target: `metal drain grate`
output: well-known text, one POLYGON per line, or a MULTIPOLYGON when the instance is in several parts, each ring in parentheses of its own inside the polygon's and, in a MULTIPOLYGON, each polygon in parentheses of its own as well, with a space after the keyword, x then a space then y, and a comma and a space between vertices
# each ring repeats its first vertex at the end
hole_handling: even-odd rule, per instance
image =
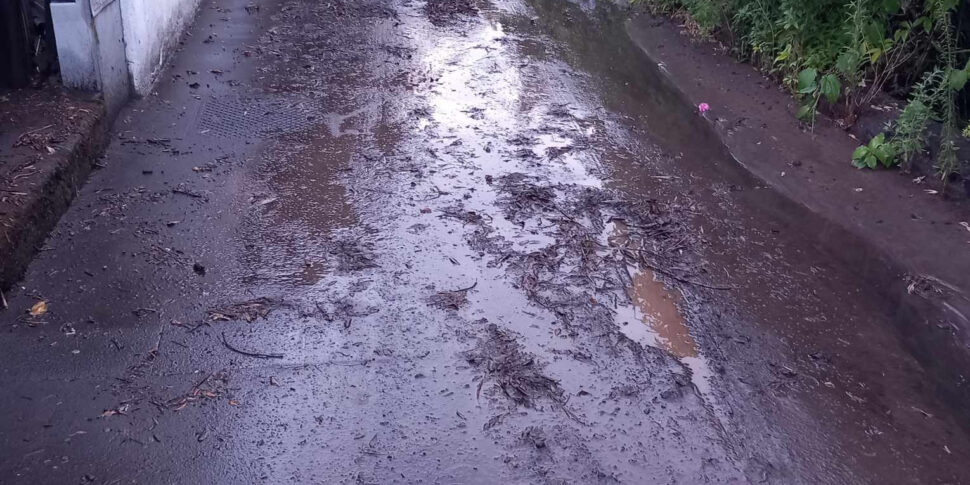
POLYGON ((319 123, 312 108, 305 102, 297 100, 268 97, 251 98, 233 97, 214 97, 206 100, 201 108, 196 127, 199 132, 228 138, 260 138, 303 130, 319 123))

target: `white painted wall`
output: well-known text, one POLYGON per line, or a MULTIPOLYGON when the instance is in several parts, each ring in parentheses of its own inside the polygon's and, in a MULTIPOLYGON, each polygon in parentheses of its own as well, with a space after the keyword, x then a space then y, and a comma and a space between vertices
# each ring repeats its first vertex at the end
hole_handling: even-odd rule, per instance
POLYGON ((99 58, 99 69, 101 80, 101 89, 107 111, 113 118, 130 98, 131 88, 130 80, 125 58, 125 44, 121 11, 117 1, 108 0, 102 3, 103 7, 94 18, 94 28, 97 33, 97 50, 99 58))
POLYGON ((107 112, 112 117, 117 113, 129 98, 131 93, 130 80, 126 58, 124 34, 120 7, 117 0, 80 0, 75 2, 51 4, 51 12, 54 25, 54 31, 63 82, 68 87, 101 91, 107 112))
POLYGON ((91 90, 101 90, 101 81, 97 48, 96 35, 88 6, 83 3, 51 3, 50 7, 54 26, 58 60, 62 78, 65 85, 72 88, 91 90))
POLYGON ((124 31, 128 68, 135 92, 143 96, 150 92, 157 74, 176 45, 184 29, 193 19, 200 0, 120 0, 124 31))

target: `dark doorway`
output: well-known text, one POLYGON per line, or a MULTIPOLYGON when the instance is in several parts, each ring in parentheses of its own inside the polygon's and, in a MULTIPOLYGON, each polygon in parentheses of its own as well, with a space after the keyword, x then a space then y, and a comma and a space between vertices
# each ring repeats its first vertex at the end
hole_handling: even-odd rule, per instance
POLYGON ((57 72, 56 48, 50 11, 50 0, 2 0, 0 4, 0 57, 0 87, 13 88, 24 87, 32 84, 37 85, 44 82, 48 76, 57 72))

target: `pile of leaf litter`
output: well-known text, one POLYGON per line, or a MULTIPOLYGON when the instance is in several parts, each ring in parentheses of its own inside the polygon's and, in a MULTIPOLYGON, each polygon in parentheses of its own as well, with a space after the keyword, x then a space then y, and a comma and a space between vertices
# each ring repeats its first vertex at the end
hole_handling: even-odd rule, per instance
POLYGON ((475 347, 462 354, 468 363, 484 372, 479 381, 476 393, 479 398, 486 384, 491 384, 496 392, 520 406, 535 409, 540 401, 549 402, 565 410, 565 393, 557 381, 543 374, 542 367, 530 353, 523 351, 521 345, 509 334, 494 324, 488 324, 475 347))

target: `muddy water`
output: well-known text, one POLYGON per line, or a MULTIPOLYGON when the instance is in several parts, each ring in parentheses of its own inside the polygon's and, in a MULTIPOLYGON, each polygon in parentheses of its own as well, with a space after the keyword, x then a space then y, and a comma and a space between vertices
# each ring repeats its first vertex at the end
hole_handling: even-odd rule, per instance
MULTIPOLYGON (((950 433, 959 422, 936 397, 912 389, 931 389, 933 381, 900 344, 892 329, 895 316, 877 287, 868 292, 854 276, 867 271, 865 259, 853 267, 818 250, 816 245, 830 245, 831 230, 747 177, 694 112, 680 100, 679 91, 659 73, 663 69, 630 44, 626 15, 602 2, 578 3, 564 12, 559 2, 530 1, 539 13, 539 24, 565 47, 556 51, 572 65, 589 73, 603 103, 629 123, 623 123, 640 141, 632 156, 619 150, 606 154, 614 170, 609 184, 636 197, 660 198, 682 203, 695 234, 705 241, 700 259, 713 281, 737 287, 729 293, 702 294, 696 287, 680 285, 684 298, 680 307, 703 354, 713 361, 716 393, 734 421, 748 424, 731 429, 767 443, 778 442, 755 430, 774 420, 793 433, 811 433, 822 429, 831 445, 826 449, 792 437, 783 447, 800 441, 801 453, 824 455, 832 464, 857 459, 868 465, 843 467, 832 475, 811 470, 801 459, 784 459, 799 478, 812 475, 823 481, 837 481, 858 470, 894 469, 891 460, 922 456, 908 464, 918 470, 916 481, 965 480, 950 467, 952 446, 923 456, 918 443, 933 443, 939 435, 964 442, 963 433, 950 433), (745 411, 753 395, 768 410, 759 417, 745 411), (938 409, 931 423, 918 411, 923 405, 938 409), (758 380, 767 383, 767 394, 752 394, 758 380), (838 428, 826 430, 815 422, 842 422, 838 428), (779 402, 800 399, 801 409, 779 402), (890 443, 883 434, 888 427, 896 442, 890 443), (655 141, 661 152, 654 151, 645 140, 655 141), (752 342, 761 356, 752 359, 752 342), (891 419, 876 418, 882 413, 893 415, 891 419)), ((875 481, 897 481, 891 473, 875 481)))
MULTIPOLYGON (((645 325, 610 250, 594 247, 611 213, 641 222, 642 214, 628 214, 624 202, 612 200, 597 146, 612 137, 613 126, 570 79, 554 73, 565 66, 553 59, 535 65, 518 53, 520 34, 509 35, 507 15, 497 10, 430 30, 421 8, 397 6, 396 15, 367 28, 399 67, 388 67, 385 55, 367 53, 364 70, 372 79, 346 88, 371 104, 342 131, 355 147, 338 176, 355 224, 331 226, 316 244, 328 249, 323 278, 295 294, 298 301, 311 297, 336 324, 308 333, 297 325, 278 333, 298 335, 302 347, 289 346, 284 363, 317 362, 318 342, 327 342, 343 358, 367 360, 371 346, 377 355, 401 355, 406 365, 383 365, 348 395, 357 410, 338 404, 347 433, 356 428, 366 447, 397 458, 421 446, 440 463, 427 470, 410 458, 400 463, 405 475, 473 483, 490 483, 488 476, 525 483, 541 480, 627 481, 639 478, 734 481, 743 477, 730 444, 723 442, 723 428, 698 390, 706 388, 706 378, 690 366, 700 355, 677 355, 659 343, 633 342, 619 330, 618 314, 639 313, 636 324, 645 325), (376 412, 392 418, 390 427, 375 422, 376 412), (431 423, 417 417, 430 412, 436 417, 431 423), (434 32, 433 42, 416 41, 434 32), (643 443, 643 436, 652 436, 656 444, 643 443)), ((310 205, 323 194, 278 185, 279 211, 267 221, 275 224, 292 212, 287 205, 318 214, 310 205)), ((351 435, 332 444, 328 459, 359 454, 357 440, 351 435)), ((365 460, 359 465, 364 477, 383 480, 392 476, 384 463, 365 460)), ((274 478, 305 469, 309 454, 273 469, 274 478)), ((268 149, 269 160, 290 171, 284 147, 268 149)), ((675 244, 672 229, 661 228, 659 245, 675 244)), ((286 229, 281 236, 300 243, 308 237, 286 229)), ((307 231, 327 227, 302 216, 307 231)), ((319 158, 333 141, 305 143, 320 148, 319 158)), ((296 261, 314 253, 295 251, 296 261)), ((327 111, 351 113, 347 105, 327 111)), ((282 422, 290 412, 273 412, 282 422)))
MULTIPOLYGON (((684 304, 682 296, 678 289, 666 286, 653 269, 635 266, 624 269, 628 277, 626 293, 631 305, 619 308, 615 320, 623 334, 642 345, 660 349, 670 354, 690 369, 692 383, 703 396, 715 403, 711 390, 711 372, 706 358, 701 355, 698 344, 692 336, 680 306, 684 304)), ((631 237, 629 228, 623 221, 611 221, 606 226, 606 239, 608 247, 632 249, 636 251, 646 250, 644 242, 631 237)))
MULTIPOLYGON (((634 268, 627 294, 631 301, 634 319, 644 323, 624 331, 630 334, 643 333, 636 329, 646 328, 649 341, 648 345, 661 346, 678 358, 697 357, 698 352, 696 343, 690 335, 684 318, 678 306, 681 301, 681 295, 674 290, 669 289, 659 280, 651 269, 642 270, 634 268)), ((613 247, 630 247, 629 230, 624 223, 618 221, 608 224, 608 244, 613 247)), ((637 244, 633 250, 640 250, 643 245, 637 244)), ((622 325, 627 326, 632 322, 624 321, 622 325)))
POLYGON ((23 306, 40 293, 54 302, 51 320, 74 319, 80 339, 44 322, 12 319, 3 344, 11 352, 2 383, 33 400, 13 403, 4 445, 3 469, 24 483, 67 482, 85 475, 139 479, 171 474, 198 482, 443 483, 874 483, 962 481, 967 440, 930 394, 918 392, 919 370, 881 326, 883 310, 847 270, 834 267, 777 214, 780 205, 745 176, 627 39, 623 13, 607 3, 502 0, 431 21, 422 2, 269 2, 254 12, 243 0, 206 5, 191 37, 218 41, 191 43, 170 68, 171 81, 128 113, 125 129, 140 137, 169 135, 180 155, 114 149, 106 162, 120 167, 94 178, 35 267, 12 304, 23 306), (204 115, 210 101, 264 98, 263 125, 214 126, 228 138, 181 120, 204 115), (80 376, 80 383, 53 383, 35 369, 80 376), (100 196, 112 187, 134 188, 151 185, 122 200, 100 196), (207 75, 206 93, 182 83, 188 72, 207 75), (29 410, 49 403, 54 423, 29 410), (166 167, 147 183, 142 166, 166 167), (97 293, 74 279, 97 278, 97 293), (94 254, 65 269, 77 254, 94 254))
MULTIPOLYGON (((635 306, 635 314, 649 331, 653 341, 649 345, 660 346, 678 358, 696 358, 698 354, 697 344, 690 335, 689 331, 684 318, 677 307, 679 297, 657 280, 655 274, 647 270, 634 274, 632 285, 628 290, 629 295, 635 306)), ((627 330, 632 334, 638 330, 627 330)), ((629 322, 621 323, 626 326, 629 322)))

